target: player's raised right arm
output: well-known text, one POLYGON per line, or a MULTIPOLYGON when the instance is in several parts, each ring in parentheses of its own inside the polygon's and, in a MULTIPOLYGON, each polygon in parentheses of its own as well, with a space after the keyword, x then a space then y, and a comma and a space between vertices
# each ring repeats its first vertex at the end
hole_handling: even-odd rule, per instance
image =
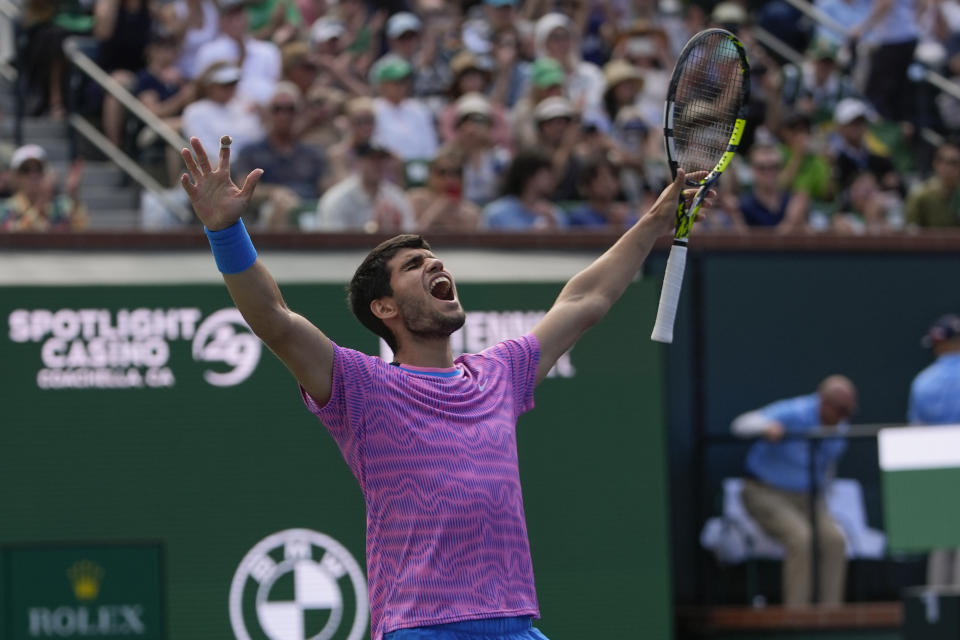
POLYGON ((333 361, 333 344, 322 332, 303 317, 288 308, 273 277, 258 259, 241 220, 241 216, 262 174, 260 169, 252 170, 240 188, 230 179, 229 162, 229 138, 224 137, 218 167, 213 169, 199 139, 191 138, 191 145, 196 155, 195 160, 189 149, 183 149, 181 153, 189 173, 181 176, 181 183, 189 196, 195 211, 207 230, 218 266, 235 304, 256 335, 280 358, 301 384, 320 404, 325 403, 330 396, 333 361))

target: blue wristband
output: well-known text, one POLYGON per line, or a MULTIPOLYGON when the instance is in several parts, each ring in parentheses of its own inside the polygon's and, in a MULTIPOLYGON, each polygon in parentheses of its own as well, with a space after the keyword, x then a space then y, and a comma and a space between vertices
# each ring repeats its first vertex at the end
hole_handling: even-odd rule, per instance
POLYGON ((257 258, 257 253, 241 219, 229 227, 218 231, 212 231, 204 227, 207 236, 219 271, 224 274, 236 274, 244 271, 254 264, 257 258))

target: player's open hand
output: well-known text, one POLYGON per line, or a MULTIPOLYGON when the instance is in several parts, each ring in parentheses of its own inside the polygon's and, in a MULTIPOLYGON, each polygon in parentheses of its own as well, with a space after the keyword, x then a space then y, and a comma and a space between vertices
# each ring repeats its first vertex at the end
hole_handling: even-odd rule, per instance
POLYGON ((246 177, 241 188, 236 186, 230 176, 230 136, 222 136, 218 168, 212 168, 207 154, 199 140, 195 136, 189 141, 197 158, 186 147, 180 151, 189 173, 181 175, 181 183, 188 195, 197 215, 207 228, 214 231, 226 228, 237 222, 252 197, 255 187, 264 172, 260 169, 253 169, 246 177))

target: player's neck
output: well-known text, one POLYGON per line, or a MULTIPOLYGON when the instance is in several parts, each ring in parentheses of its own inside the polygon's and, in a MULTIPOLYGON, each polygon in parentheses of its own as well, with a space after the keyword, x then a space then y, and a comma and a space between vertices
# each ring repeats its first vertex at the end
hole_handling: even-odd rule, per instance
POLYGON ((400 346, 395 354, 394 360, 399 363, 418 367, 437 368, 448 368, 454 366, 451 346, 449 338, 421 339, 410 337, 400 346))

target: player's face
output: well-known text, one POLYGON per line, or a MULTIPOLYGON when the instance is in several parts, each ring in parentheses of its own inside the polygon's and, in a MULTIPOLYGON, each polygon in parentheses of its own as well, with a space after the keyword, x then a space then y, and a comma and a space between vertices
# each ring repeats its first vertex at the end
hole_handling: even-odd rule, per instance
POLYGON ((820 409, 820 417, 822 424, 830 426, 835 425, 842 421, 850 418, 856 410, 857 403, 855 394, 849 393, 837 393, 833 394, 829 394, 821 398, 820 409))
POLYGON ((413 335, 425 337, 447 337, 462 326, 465 321, 465 313, 458 298, 452 274, 444 270, 442 262, 427 249, 403 249, 391 259, 387 265, 391 275, 391 286, 393 290, 393 298, 399 310, 399 315, 405 328, 413 335))

